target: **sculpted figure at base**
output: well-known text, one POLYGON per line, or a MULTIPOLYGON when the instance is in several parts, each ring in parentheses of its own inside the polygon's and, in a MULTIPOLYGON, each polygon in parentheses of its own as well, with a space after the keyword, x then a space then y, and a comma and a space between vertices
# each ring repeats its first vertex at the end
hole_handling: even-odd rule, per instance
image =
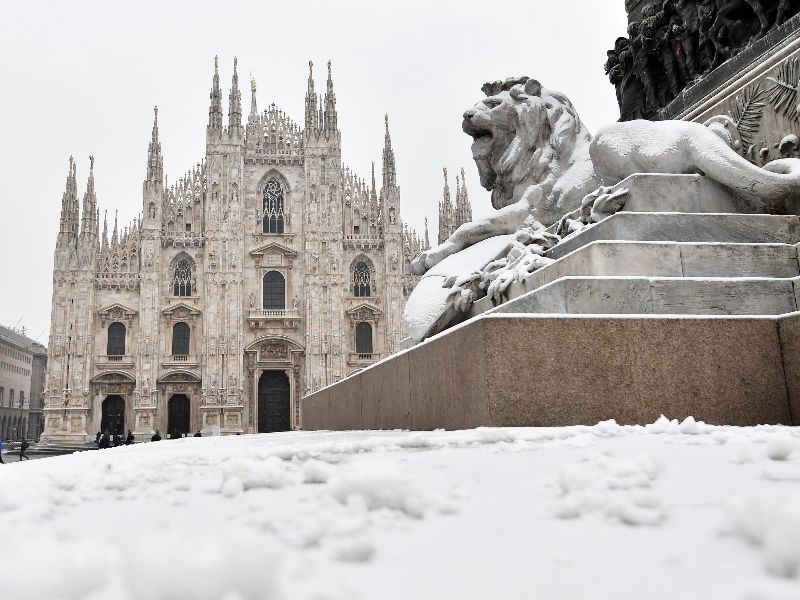
MULTIPOLYGON (((567 234, 622 207, 622 199, 608 195, 608 189, 634 173, 703 174, 731 192, 743 212, 786 212, 785 202, 800 194, 800 159, 780 159, 759 167, 750 163, 732 148, 740 142, 718 118, 704 124, 680 121, 653 122, 641 120, 616 123, 602 128, 593 139, 568 98, 561 93, 543 88, 538 81, 523 76, 485 84, 482 90, 487 96, 463 114, 463 130, 473 138, 472 150, 482 186, 491 192, 491 202, 497 213, 460 226, 445 242, 419 255, 411 265, 416 275, 425 273, 446 258, 496 236, 507 236, 508 255, 496 261, 498 244, 485 244, 489 256, 481 257, 479 249, 470 251, 471 265, 459 260, 458 273, 438 273, 453 293, 447 308, 465 311, 479 294, 501 291, 521 266, 530 272, 548 262, 541 254, 567 234)), ((427 288, 420 285, 412 295, 406 308, 406 323, 413 338, 420 339, 431 332, 414 319, 423 312, 426 326, 432 325, 431 307, 419 308, 427 288)))

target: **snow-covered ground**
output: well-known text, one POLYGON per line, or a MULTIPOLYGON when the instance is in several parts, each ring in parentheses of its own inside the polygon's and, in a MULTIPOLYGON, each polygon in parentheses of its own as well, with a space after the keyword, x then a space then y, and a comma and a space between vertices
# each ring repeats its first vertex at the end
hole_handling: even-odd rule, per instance
POLYGON ((800 599, 800 430, 779 427, 733 428, 662 420, 645 427, 620 427, 613 423, 557 429, 481 429, 457 432, 407 432, 295 433, 167 441, 0 466, 0 586, 3 598, 128 599, 459 599, 573 598, 578 599, 800 599))

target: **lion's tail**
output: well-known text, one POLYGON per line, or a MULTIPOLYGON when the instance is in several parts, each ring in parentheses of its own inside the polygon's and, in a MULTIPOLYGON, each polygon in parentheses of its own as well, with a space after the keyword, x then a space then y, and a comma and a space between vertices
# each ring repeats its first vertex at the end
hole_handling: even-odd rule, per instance
POLYGON ((731 190, 743 199, 752 199, 756 205, 764 201, 777 202, 800 197, 800 159, 781 159, 770 162, 762 168, 751 163, 733 151, 717 136, 710 132, 708 136, 692 140, 692 149, 695 156, 696 166, 705 174, 731 190))

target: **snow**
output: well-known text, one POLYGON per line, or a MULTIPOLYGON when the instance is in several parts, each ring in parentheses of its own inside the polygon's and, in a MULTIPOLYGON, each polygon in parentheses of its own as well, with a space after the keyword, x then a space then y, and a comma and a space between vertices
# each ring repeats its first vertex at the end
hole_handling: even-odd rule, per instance
POLYGON ((0 466, 0 529, 5 550, 0 571, 4 597, 69 599, 310 599, 566 598, 582 599, 741 598, 800 599, 800 430, 776 425, 745 428, 712 426, 692 418, 679 421, 663 416, 648 426, 622 426, 610 419, 591 427, 543 428, 488 428, 451 432, 317 432, 179 439, 0 466))

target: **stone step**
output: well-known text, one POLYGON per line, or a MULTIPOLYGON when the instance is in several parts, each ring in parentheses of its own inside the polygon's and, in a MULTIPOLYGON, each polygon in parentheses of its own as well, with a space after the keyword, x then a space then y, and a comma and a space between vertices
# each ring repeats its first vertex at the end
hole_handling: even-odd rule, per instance
POLYGON ((793 215, 740 214, 718 213, 673 213, 619 212, 596 224, 565 239, 546 253, 549 258, 558 259, 589 243, 600 240, 637 241, 748 243, 777 243, 794 245, 800 242, 800 216, 793 215))
POLYGON ((570 277, 559 279, 492 309, 489 313, 588 314, 619 314, 642 315, 648 314, 693 315, 780 315, 796 311, 800 294, 800 277, 791 279, 751 278, 690 278, 686 277, 664 278, 630 277, 570 277))
MULTIPOLYGON (((505 295, 512 300, 563 277, 572 276, 635 276, 658 277, 742 277, 787 278, 800 276, 800 265, 796 246, 785 244, 760 244, 689 242, 647 242, 598 240, 587 244, 560 258, 556 262, 534 272, 510 286, 505 295)), ((483 298, 472 308, 471 317, 492 309, 494 305, 490 298, 483 298)))
POLYGON ((351 376, 301 399, 302 427, 309 430, 397 429, 430 430, 437 428, 460 429, 482 426, 559 426, 594 423, 612 418, 621 423, 648 423, 664 414, 680 420, 690 415, 709 423, 736 425, 779 423, 800 425, 800 312, 782 316, 596 315, 486 314, 462 323, 403 352, 397 353, 351 376))

